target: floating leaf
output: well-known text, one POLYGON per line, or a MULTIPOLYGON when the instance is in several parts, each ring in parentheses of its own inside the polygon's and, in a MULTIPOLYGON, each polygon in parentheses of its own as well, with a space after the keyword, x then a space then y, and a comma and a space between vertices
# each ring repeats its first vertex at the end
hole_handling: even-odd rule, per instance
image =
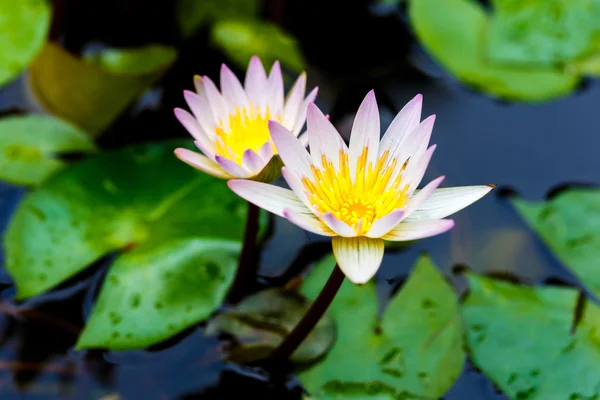
POLYGON ((199 321, 206 319, 221 304, 234 277, 240 246, 239 242, 219 241, 193 238, 189 239, 178 239, 153 248, 134 250, 121 256, 111 267, 92 313, 77 344, 77 348, 102 347, 114 349, 142 348, 165 339, 199 321))
POLYGON ((205 0, 201 1, 195 0, 178 0, 176 4, 176 18, 183 36, 190 36, 205 23, 228 19, 252 19, 258 17, 260 4, 258 0, 205 0))
POLYGON ((518 211, 556 255, 595 295, 600 297, 600 276, 597 262, 600 258, 600 189, 572 189, 558 195, 547 202, 529 202, 519 199, 514 199, 513 203, 518 211))
POLYGON ((119 249, 135 247, 137 252, 155 248, 177 238, 192 238, 201 237, 237 240, 242 238, 246 213, 246 203, 230 191, 223 181, 198 172, 176 159, 172 149, 186 145, 179 140, 161 143, 140 145, 98 155, 63 170, 25 197, 15 213, 5 236, 6 265, 15 280, 19 299, 31 297, 54 287, 108 253, 119 249))
POLYGON ((34 94, 45 109, 80 126, 92 135, 96 135, 111 124, 114 119, 145 90, 164 73, 169 66, 174 62, 176 54, 174 49, 161 46, 150 46, 139 49, 107 50, 106 54, 91 56, 94 62, 79 59, 54 43, 48 43, 40 55, 30 66, 30 83, 34 94))
POLYGON ((4 85, 22 72, 43 47, 50 24, 51 12, 50 6, 46 0, 0 0, 0 85, 4 85))
POLYGON ((570 333, 578 293, 571 289, 550 287, 538 288, 529 288, 474 275, 469 275, 470 293, 464 304, 463 313, 467 329, 467 340, 474 362, 512 399, 544 400, 551 399, 596 399, 600 394, 598 367, 600 363, 600 307, 589 302, 574 335, 570 333))
POLYGON ((221 21, 214 25, 212 31, 212 39, 215 44, 223 49, 231 59, 242 68, 246 68, 252 55, 258 55, 265 65, 270 65, 278 59, 282 64, 295 71, 303 70, 306 64, 296 39, 275 26, 261 22, 249 21, 221 21))
POLYGON ((540 101, 568 94, 573 90, 579 81, 579 77, 554 68, 533 68, 529 69, 495 65, 486 60, 484 43, 482 37, 488 28, 489 18, 482 6, 471 0, 410 0, 409 5, 410 21, 420 41, 436 60, 462 81, 481 90, 503 98, 525 101, 540 101))
MULTIPOLYGON (((461 322, 459 318, 457 296, 428 257, 423 256, 418 260, 408 281, 398 294, 392 299, 379 322, 376 286, 371 282, 359 287, 345 280, 329 310, 337 325, 337 341, 323 361, 298 375, 310 393, 320 399, 374 399, 389 400, 411 396, 431 398, 439 398, 449 389, 461 372, 465 358, 463 346, 461 322)), ((328 257, 316 266, 307 278, 302 290, 307 297, 315 299, 336 261, 332 257, 328 257)))
MULTIPOLYGON (((266 358, 293 329, 308 310, 310 302, 296 293, 276 288, 266 290, 255 294, 245 299, 234 308, 217 316, 209 322, 205 333, 209 335, 219 332, 228 333, 236 339, 237 344, 228 352, 227 357, 230 361, 241 363, 248 363, 266 358)), ((327 314, 319 322, 290 358, 294 362, 305 363, 318 359, 330 348, 335 339, 335 325, 332 319, 327 314)))
POLYGON ((67 164, 56 157, 59 153, 76 152, 89 152, 94 151, 95 147, 93 143, 84 132, 67 123, 52 117, 39 115, 21 116, 0 118, 0 179, 17 184, 36 185, 63 168, 67 164))

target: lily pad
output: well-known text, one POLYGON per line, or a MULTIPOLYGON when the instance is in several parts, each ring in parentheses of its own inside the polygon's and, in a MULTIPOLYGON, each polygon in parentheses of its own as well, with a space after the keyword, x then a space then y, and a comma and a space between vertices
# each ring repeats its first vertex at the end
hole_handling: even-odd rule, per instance
POLYGON ((246 214, 246 203, 230 191, 223 181, 198 172, 177 160, 173 154, 173 149, 184 146, 188 142, 169 141, 161 143, 139 145, 97 155, 61 171, 25 197, 16 211, 5 235, 6 265, 16 284, 18 297, 22 299, 45 292, 72 276, 103 256, 119 249, 153 250, 175 239, 200 237, 238 240, 242 238, 246 214))
POLYGON ((482 6, 473 0, 409 0, 409 14, 411 23, 421 43, 432 56, 455 76, 466 84, 501 98, 524 101, 541 101, 565 95, 571 92, 579 81, 579 76, 562 70, 550 67, 526 68, 496 65, 486 60, 484 37, 489 28, 490 18, 482 6))
POLYGON ((588 303, 584 310, 583 316, 574 334, 570 332, 577 301, 577 290, 551 287, 529 288, 474 275, 469 275, 470 293, 464 304, 463 313, 467 329, 467 341, 475 364, 485 372, 503 392, 513 399, 543 400, 552 399, 596 399, 600 394, 598 367, 600 363, 600 309, 596 304, 588 303))
POLYGON ((206 319, 224 300, 235 273, 238 255, 241 245, 237 242, 194 238, 190 239, 177 239, 154 248, 134 250, 119 257, 111 267, 91 315, 77 343, 77 348, 101 347, 115 349, 142 348, 165 339, 199 321, 206 319))
POLYGON ((246 68, 252 55, 258 55, 265 65, 270 65, 277 60, 293 71, 300 71, 307 66, 298 43, 293 37, 276 26, 262 22, 230 20, 232 21, 221 21, 215 24, 212 29, 212 39, 216 46, 220 47, 228 56, 242 68, 246 68))
MULTIPOLYGON (((354 285, 348 281, 344 282, 329 310, 337 325, 337 341, 324 360, 299 375, 302 382, 310 393, 320 399, 374 399, 389 400, 413 396, 419 398, 439 398, 449 389, 461 372, 465 358, 457 296, 428 257, 422 256, 417 262, 409 279, 402 289, 390 302, 381 321, 378 317, 378 304, 376 286, 371 282, 361 286, 354 285)), ((335 262, 334 257, 327 257, 311 271, 301 291, 309 298, 316 298, 335 262)))
POLYGON ((42 52, 29 67, 29 78, 32 91, 42 107, 54 114, 72 122, 81 127, 93 136, 97 135, 112 123, 124 110, 129 105, 159 78, 175 60, 176 53, 173 49, 162 46, 152 46, 139 49, 116 50, 108 49, 106 54, 97 54, 91 57, 93 62, 80 59, 53 43, 47 43, 42 52))
MULTIPOLYGON (((255 294, 245 299, 233 308, 217 316, 208 323, 205 334, 210 335, 218 332, 227 333, 233 336, 237 343, 226 355, 229 360, 239 363, 248 363, 267 358, 271 353, 293 329, 308 310, 311 302, 294 292, 276 288, 266 290, 255 294)), ((331 317, 327 315, 322 318, 309 335, 292 355, 291 362, 306 363, 317 359, 327 352, 335 340, 335 325, 331 317)))
POLYGON ((554 253, 596 296, 600 297, 600 275, 597 262, 600 258, 600 189, 571 189, 560 194, 546 202, 529 202, 518 198, 513 200, 513 204, 525 220, 550 248, 554 253))
POLYGON ((205 0, 201 1, 193 0, 178 0, 176 4, 176 18, 181 32, 184 37, 190 36, 204 24, 216 21, 228 19, 253 19, 258 16, 260 3, 258 0, 205 0))
POLYGON ((3 85, 21 73, 39 52, 45 43, 50 24, 51 10, 47 0, 0 0, 0 85, 3 85))
POLYGON ((83 131, 67 123, 53 117, 38 115, 27 115, 23 116, 7 117, 0 119, 0 179, 16 184, 31 185, 37 185, 64 167, 66 163, 56 157, 61 153, 76 152, 91 152, 95 150, 94 144, 83 131))

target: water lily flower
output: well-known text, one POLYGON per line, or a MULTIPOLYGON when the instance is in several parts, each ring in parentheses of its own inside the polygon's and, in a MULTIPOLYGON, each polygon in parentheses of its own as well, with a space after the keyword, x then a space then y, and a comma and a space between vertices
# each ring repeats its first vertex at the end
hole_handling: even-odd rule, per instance
POLYGON ((274 120, 298 136, 305 122, 307 106, 317 96, 317 87, 304 98, 306 87, 306 73, 301 73, 285 99, 281 68, 278 61, 274 62, 268 77, 259 58, 255 55, 250 61, 243 87, 235 75, 226 65, 222 65, 220 77, 221 92, 208 76, 196 76, 194 81, 197 92, 184 91, 184 97, 192 113, 179 108, 175 108, 175 115, 195 140, 195 144, 203 154, 180 148, 175 150, 176 156, 190 165, 206 173, 224 179, 238 178, 271 181, 280 176, 281 162, 277 156, 277 149, 269 133, 268 120, 274 120))
POLYGON ((360 106, 352 127, 349 147, 344 141, 331 123, 313 103, 308 106, 307 119, 310 154, 292 132, 276 121, 269 122, 271 136, 285 165, 282 169, 283 176, 292 190, 258 182, 231 179, 227 184, 235 193, 258 206, 287 219, 305 230, 326 236, 331 236, 334 255, 341 270, 352 282, 359 284, 367 282, 378 270, 384 254, 384 241, 410 241, 444 233, 454 227, 454 221, 446 217, 475 202, 493 189, 493 185, 438 188, 444 177, 438 177, 417 191, 436 146, 428 147, 435 117, 431 116, 421 122, 422 95, 418 95, 407 104, 395 118, 380 141, 380 119, 374 92, 370 91, 360 106))

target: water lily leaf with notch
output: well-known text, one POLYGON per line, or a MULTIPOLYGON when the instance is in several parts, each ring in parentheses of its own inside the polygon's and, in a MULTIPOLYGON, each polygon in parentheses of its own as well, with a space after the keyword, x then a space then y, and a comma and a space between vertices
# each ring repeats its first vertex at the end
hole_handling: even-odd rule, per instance
POLYGON ((182 35, 186 37, 190 36, 205 23, 228 19, 254 19, 258 16, 260 3, 256 0, 205 0, 201 1, 193 0, 178 0, 176 4, 176 18, 182 35))
POLYGON ((178 160, 173 154, 173 149, 186 146, 189 142, 167 141, 167 142, 139 145, 97 155, 63 170, 25 197, 14 214, 5 236, 6 266, 15 281, 19 298, 27 298, 49 290, 110 252, 133 246, 139 251, 156 248, 175 239, 200 237, 238 240, 242 238, 246 213, 246 203, 230 191, 223 181, 198 172, 178 160))
POLYGON ((598 366, 600 362, 600 308, 595 304, 588 302, 574 335, 570 332, 577 301, 577 290, 552 287, 530 288, 469 274, 470 292, 463 306, 463 313, 467 329, 467 340, 474 362, 512 399, 544 400, 549 399, 596 399, 600 394, 598 375, 598 366))
POLYGON ((77 348, 101 347, 115 349, 142 348, 161 341, 207 317, 222 303, 236 271, 237 259, 241 246, 238 241, 230 241, 193 238, 189 239, 177 239, 154 248, 136 249, 119 257, 111 267, 90 317, 77 343, 77 348))
POLYGON ((3 85, 14 78, 22 72, 43 47, 49 29, 51 16, 51 10, 48 0, 0 0, 1 17, 0 22, 0 85, 3 85))
POLYGON ((524 101, 541 101, 568 94, 574 89, 579 81, 579 76, 561 70, 548 67, 528 68, 495 65, 486 60, 485 49, 482 36, 487 31, 490 19, 483 7, 472 0, 409 0, 409 14, 411 23, 421 43, 439 63, 465 84, 502 98, 524 101))
POLYGON ((84 152, 91 152, 95 151, 95 146, 88 136, 81 130, 63 121, 49 116, 37 115, 19 116, 0 118, 0 179, 16 184, 33 185, 38 184, 64 167, 66 163, 56 157, 61 153, 84 152))
POLYGON ((561 193, 550 200, 545 202, 530 202, 517 198, 512 201, 518 212, 554 253, 596 296, 600 297, 600 276, 598 268, 598 261, 600 257, 600 189, 572 189, 561 193))
POLYGON ((299 71, 305 68, 306 63, 296 39, 276 26, 262 22, 250 21, 232 21, 220 21, 213 26, 211 35, 213 42, 225 52, 241 68, 246 68, 252 56, 257 54, 261 59, 264 65, 271 65, 274 61, 278 60, 285 66, 294 71, 299 71))
POLYGON ((145 90, 163 74, 176 58, 176 50, 162 46, 151 46, 138 49, 118 50, 110 49, 104 54, 90 56, 95 62, 85 61, 74 56, 54 43, 47 43, 43 50, 29 68, 29 78, 32 91, 42 107, 53 113, 78 125, 94 136, 98 134, 107 127, 145 90))
MULTIPOLYGON (((319 399, 370 399, 393 400, 402 396, 437 399, 447 391, 461 373, 465 358, 457 296, 427 256, 422 256, 417 262, 409 279, 402 289, 390 302, 381 320, 379 320, 376 287, 373 281, 359 287, 348 281, 344 282, 329 310, 337 325, 337 341, 324 360, 299 375, 307 390, 319 399)), ((332 257, 327 257, 312 270, 301 291, 309 298, 316 298, 336 261, 332 257)))
MULTIPOLYGON (((266 358, 294 328, 309 308, 310 302, 298 294, 288 290, 275 288, 259 292, 246 298, 232 309, 218 315, 209 322, 206 329, 206 334, 211 335, 218 332, 227 333, 233 336, 237 342, 235 346, 228 350, 227 357, 231 361, 239 363, 248 363, 266 358)), ((317 359, 327 352, 335 340, 335 325, 331 317, 325 315, 293 354, 290 361, 301 363, 306 363, 317 359)))

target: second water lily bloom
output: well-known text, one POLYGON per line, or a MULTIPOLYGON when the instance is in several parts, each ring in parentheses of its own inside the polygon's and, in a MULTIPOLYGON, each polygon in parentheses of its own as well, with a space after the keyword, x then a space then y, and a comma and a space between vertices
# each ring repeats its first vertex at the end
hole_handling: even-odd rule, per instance
POLYGON ((494 185, 485 185, 445 188, 438 188, 444 177, 438 177, 417 191, 436 146, 428 147, 435 117, 431 116, 421 122, 422 95, 418 95, 405 106, 395 118, 380 141, 380 119, 374 92, 370 91, 362 103, 354 120, 348 147, 330 122, 313 103, 309 105, 307 116, 310 154, 292 132, 276 121, 271 121, 269 125, 273 140, 285 165, 281 171, 291 190, 263 183, 231 179, 228 184, 233 191, 250 202, 287 219, 305 230, 332 237, 333 252, 340 268, 351 281, 358 284, 367 282, 378 270, 384 254, 384 241, 407 241, 425 238, 446 232, 454 226, 454 222, 446 217, 475 202, 493 189, 494 185))
POLYGON ((238 178, 271 181, 280 176, 281 164, 275 156, 278 152, 268 130, 268 120, 274 120, 279 122, 297 137, 305 122, 307 105, 315 99, 317 92, 316 87, 305 99, 306 79, 305 72, 300 75, 285 99, 284 86, 279 62, 274 62, 268 77, 259 58, 255 56, 250 61, 245 80, 244 86, 227 66, 222 65, 220 79, 220 91, 208 76, 195 77, 196 92, 184 91, 184 97, 192 113, 179 108, 175 109, 176 116, 194 138, 196 146, 201 150, 202 154, 182 148, 177 149, 175 153, 181 160, 206 173, 224 179, 238 178), (272 168, 267 168, 272 160, 272 168))

